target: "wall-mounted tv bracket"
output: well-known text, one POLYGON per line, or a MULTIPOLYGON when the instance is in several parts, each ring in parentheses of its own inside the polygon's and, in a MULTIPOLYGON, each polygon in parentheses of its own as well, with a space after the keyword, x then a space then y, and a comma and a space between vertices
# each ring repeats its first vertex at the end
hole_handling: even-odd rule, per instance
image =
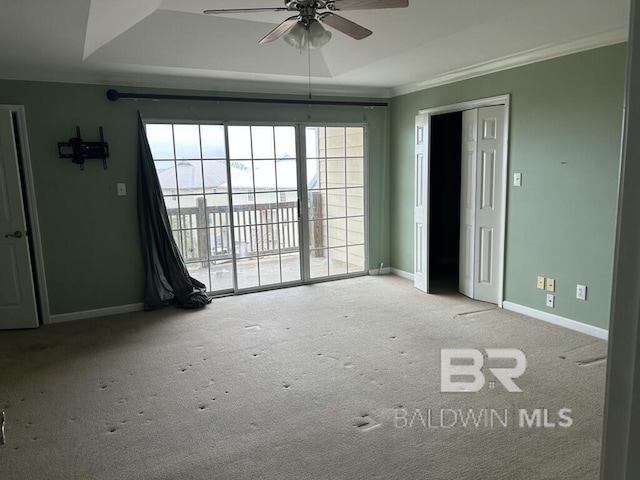
POLYGON ((107 169, 107 159, 109 156, 108 143, 104 141, 103 132, 103 128, 99 126, 100 142, 83 142, 80 133, 80 127, 76 125, 76 137, 70 139, 69 142, 58 142, 59 158, 71 158, 73 163, 81 165, 81 170, 84 170, 84 162, 89 159, 102 159, 103 163, 103 169, 107 169))

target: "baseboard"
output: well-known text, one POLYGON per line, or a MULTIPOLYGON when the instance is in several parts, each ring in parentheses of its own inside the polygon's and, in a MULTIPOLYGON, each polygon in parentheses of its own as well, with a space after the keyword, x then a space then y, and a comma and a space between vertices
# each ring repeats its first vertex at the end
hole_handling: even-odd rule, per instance
POLYGON ((510 302, 506 301, 503 304, 503 308, 521 314, 559 326, 583 333, 600 339, 608 340, 609 332, 604 329, 586 324, 542 311, 510 302))
POLYGON ((391 274, 391 268, 387 267, 383 267, 382 269, 370 269, 369 271, 369 275, 386 275, 391 274))
POLYGON ((414 279, 414 274, 398 269, 392 268, 391 267, 390 272, 391 274, 413 281, 414 279))
POLYGON ((51 315, 50 320, 47 324, 53 324, 66 322, 85 319, 107 316, 140 311, 144 309, 144 303, 138 303, 136 304, 132 304, 84 311, 61 314, 55 315, 51 315))

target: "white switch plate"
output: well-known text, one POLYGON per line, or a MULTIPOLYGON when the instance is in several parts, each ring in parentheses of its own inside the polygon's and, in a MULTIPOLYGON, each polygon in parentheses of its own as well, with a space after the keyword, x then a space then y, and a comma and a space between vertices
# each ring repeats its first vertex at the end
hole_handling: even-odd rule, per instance
POLYGON ((587 290, 587 286, 583 285, 577 285, 576 294, 576 298, 580 300, 586 300, 587 290))
POLYGON ((120 196, 126 196, 126 184, 124 183, 118 183, 117 186, 117 195, 120 196))
POLYGON ((522 174, 520 173, 514 173, 514 186, 519 187, 521 186, 522 182, 522 174))
POLYGON ((555 296, 551 294, 547 294, 546 299, 546 306, 550 308, 554 308, 555 298, 555 296))

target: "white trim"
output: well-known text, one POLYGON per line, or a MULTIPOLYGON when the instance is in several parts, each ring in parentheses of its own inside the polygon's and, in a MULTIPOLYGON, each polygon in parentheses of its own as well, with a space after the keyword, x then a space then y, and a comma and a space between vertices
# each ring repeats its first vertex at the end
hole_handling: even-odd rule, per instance
POLYGON ((86 319, 135 312, 144 310, 144 303, 138 303, 136 304, 124 305, 84 311, 61 314, 53 315, 50 318, 50 324, 54 324, 86 319))
POLYGON ((398 269, 394 268, 390 268, 390 273, 399 277, 409 280, 413 281, 414 279, 414 274, 398 269))
POLYGON ((507 310, 525 315, 535 319, 582 333, 604 340, 608 340, 609 333, 607 330, 553 314, 517 304, 512 302, 504 301, 503 308, 507 310))
POLYGON ((370 269, 369 271, 369 275, 374 275, 372 276, 381 275, 387 275, 392 273, 392 269, 389 267, 384 267, 381 269, 370 269))
MULTIPOLYGON (((500 272, 500 277, 498 289, 498 306, 503 307, 504 298, 505 258, 506 232, 506 221, 508 178, 508 169, 510 126, 510 94, 503 95, 481 99, 472 100, 464 102, 419 110, 419 115, 427 115, 426 124, 430 130, 425 133, 426 139, 426 143, 427 161, 430 162, 431 140, 430 128, 431 122, 430 118, 435 115, 446 113, 456 112, 479 108, 504 105, 505 110, 504 129, 504 137, 502 193, 501 232, 501 242, 499 247, 500 253, 498 272, 500 272)), ((427 263, 427 276, 429 267, 427 263)))
POLYGON ((560 57, 628 41, 628 28, 623 28, 614 31, 581 39, 561 45, 554 45, 537 48, 498 59, 469 66, 448 72, 426 80, 392 88, 392 97, 403 95, 431 88, 510 69, 560 57))
POLYGON ((29 213, 27 220, 27 228, 31 239, 30 254, 30 259, 33 264, 36 278, 34 279, 37 284, 37 296, 39 304, 38 312, 40 323, 45 324, 50 323, 50 310, 47 285, 44 264, 44 258, 41 239, 34 182, 25 111, 25 107, 21 105, 0 105, 0 108, 5 108, 17 115, 18 129, 18 134, 20 142, 20 148, 22 156, 20 160, 25 190, 24 193, 29 213))

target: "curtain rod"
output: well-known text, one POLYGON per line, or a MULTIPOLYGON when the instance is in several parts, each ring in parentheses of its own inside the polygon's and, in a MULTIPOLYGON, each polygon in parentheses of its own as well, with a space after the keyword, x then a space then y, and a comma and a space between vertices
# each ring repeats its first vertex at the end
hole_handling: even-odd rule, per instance
POLYGON ((116 101, 120 99, 138 99, 161 100, 178 100, 201 101, 224 102, 256 103, 271 104, 310 105, 339 106, 383 107, 388 107, 388 103, 382 102, 366 102, 344 101, 312 100, 290 99, 274 99, 262 98, 240 97, 227 97, 188 95, 162 94, 132 93, 119 92, 114 89, 109 89, 106 94, 107 98, 112 101, 116 101))

